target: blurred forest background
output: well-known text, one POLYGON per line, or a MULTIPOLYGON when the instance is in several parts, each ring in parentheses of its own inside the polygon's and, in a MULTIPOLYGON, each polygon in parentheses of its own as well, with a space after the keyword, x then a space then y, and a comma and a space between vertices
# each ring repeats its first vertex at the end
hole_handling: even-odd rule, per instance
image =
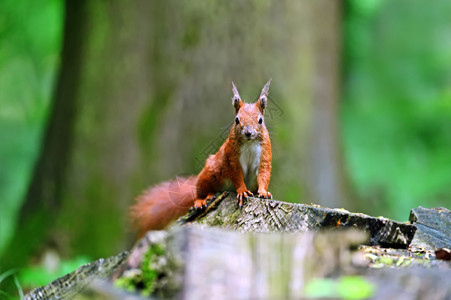
POLYGON ((451 202, 451 1, 441 0, 430 3, 418 0, 276 1, 133 1, 40 0, 30 1, 1 0, 0 5, 0 222, 0 272, 40 260, 49 251, 78 264, 86 260, 116 254, 136 238, 129 225, 127 208, 145 187, 178 175, 198 172, 206 156, 219 148, 233 119, 231 80, 235 82, 244 100, 255 101, 265 81, 272 77, 269 108, 266 119, 273 141, 273 173, 270 189, 276 199, 294 202, 313 203, 402 220, 408 219, 409 209, 421 205, 427 207, 450 206, 451 202))

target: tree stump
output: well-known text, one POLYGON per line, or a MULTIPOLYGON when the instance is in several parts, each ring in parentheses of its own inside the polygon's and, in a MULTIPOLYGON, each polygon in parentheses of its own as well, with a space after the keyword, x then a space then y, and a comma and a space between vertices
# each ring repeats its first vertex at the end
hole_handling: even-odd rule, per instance
POLYGON ((208 205, 207 210, 199 212, 194 210, 184 218, 180 219, 181 224, 193 222, 199 224, 243 232, 301 232, 313 230, 334 229, 338 230, 351 228, 361 230, 369 234, 368 245, 379 245, 383 247, 407 248, 415 234, 416 228, 410 224, 398 222, 381 217, 377 218, 359 213, 351 213, 343 209, 333 209, 321 207, 317 205, 310 205, 255 198, 249 198, 245 206, 241 209, 235 205, 236 194, 231 192, 225 192, 208 205))
MULTIPOLYGON (((135 245, 125 264, 120 264, 126 259, 112 259, 114 267, 107 274, 115 273, 106 281, 104 271, 95 276, 96 269, 85 266, 45 287, 32 291, 25 299, 43 299, 42 295, 70 296, 78 293, 87 281, 91 282, 83 297, 95 295, 109 299, 144 299, 148 298, 213 299, 296 299, 308 297, 337 297, 348 298, 353 297, 383 299, 393 296, 397 298, 424 298, 431 295, 435 299, 451 299, 451 287, 448 282, 451 277, 450 263, 436 258, 432 250, 416 251, 415 225, 354 213, 341 209, 331 209, 312 205, 296 204, 250 197, 242 209, 237 207, 234 193, 224 193, 212 201, 204 211, 193 210, 167 231, 151 231, 135 245), (119 290, 114 286, 119 286, 134 293, 119 290)), ((449 224, 449 211, 442 209, 432 209, 429 213, 444 213, 438 224, 449 224)), ((414 210, 416 225, 422 221, 424 208, 414 210)), ((447 227, 437 226, 438 236, 443 236, 442 228, 447 227)), ((96 261, 92 266, 97 267, 96 261)))
POLYGON ((420 246, 428 250, 434 250, 438 248, 451 248, 451 210, 444 208, 427 209, 420 206, 420 207, 411 210, 409 219, 417 228, 417 233, 413 242, 418 246, 420 246))

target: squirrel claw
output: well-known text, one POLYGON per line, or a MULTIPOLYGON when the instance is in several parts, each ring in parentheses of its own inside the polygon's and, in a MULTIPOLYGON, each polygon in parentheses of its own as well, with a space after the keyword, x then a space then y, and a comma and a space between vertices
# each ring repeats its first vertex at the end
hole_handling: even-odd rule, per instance
POLYGON ((270 199, 272 199, 273 198, 271 193, 267 191, 261 191, 263 192, 259 192, 258 195, 259 198, 270 199))
POLYGON ((194 208, 197 210, 201 210, 207 207, 205 198, 204 200, 198 200, 200 199, 196 200, 195 200, 194 204, 194 208))
POLYGON ((245 192, 239 193, 237 195, 237 203, 240 209, 243 205, 243 201, 249 199, 247 198, 253 196, 253 193, 249 191, 243 191, 245 192))
POLYGON ((237 199, 237 204, 239 208, 242 208, 243 202, 243 200, 241 200, 237 199))

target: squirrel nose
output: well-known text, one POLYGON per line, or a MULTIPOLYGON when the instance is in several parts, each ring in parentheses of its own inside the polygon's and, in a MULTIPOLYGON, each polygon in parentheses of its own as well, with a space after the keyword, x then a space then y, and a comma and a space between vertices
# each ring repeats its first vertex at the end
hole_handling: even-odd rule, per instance
POLYGON ((244 130, 244 132, 245 136, 249 138, 250 136, 251 138, 252 132, 252 131, 250 127, 251 126, 246 126, 244 130))

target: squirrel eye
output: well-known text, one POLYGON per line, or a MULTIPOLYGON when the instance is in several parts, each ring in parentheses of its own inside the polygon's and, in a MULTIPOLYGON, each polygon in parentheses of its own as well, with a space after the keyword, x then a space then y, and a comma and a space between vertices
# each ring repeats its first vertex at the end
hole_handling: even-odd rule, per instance
POLYGON ((261 117, 260 117, 258 121, 259 124, 262 124, 263 120, 261 117))
POLYGON ((239 123, 239 119, 240 118, 236 117, 235 122, 238 126, 239 123))

